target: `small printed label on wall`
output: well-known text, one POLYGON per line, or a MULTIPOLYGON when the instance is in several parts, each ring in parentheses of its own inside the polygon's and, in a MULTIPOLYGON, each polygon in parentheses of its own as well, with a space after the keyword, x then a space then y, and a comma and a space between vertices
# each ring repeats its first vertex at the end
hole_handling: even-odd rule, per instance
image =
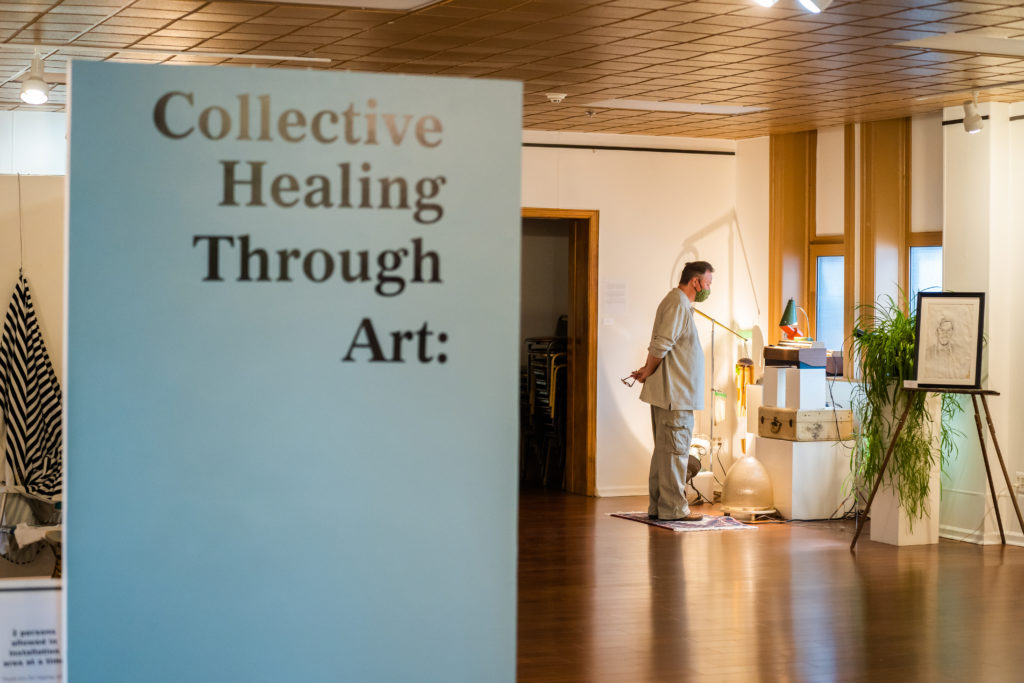
POLYGON ((621 279, 605 279, 603 282, 603 290, 604 294, 603 298, 604 310, 610 317, 605 319, 605 325, 609 324, 611 317, 615 317, 625 313, 629 303, 629 292, 628 281, 621 279))
POLYGON ((62 681, 60 581, 49 579, 5 581, 0 587, 0 683, 62 681))

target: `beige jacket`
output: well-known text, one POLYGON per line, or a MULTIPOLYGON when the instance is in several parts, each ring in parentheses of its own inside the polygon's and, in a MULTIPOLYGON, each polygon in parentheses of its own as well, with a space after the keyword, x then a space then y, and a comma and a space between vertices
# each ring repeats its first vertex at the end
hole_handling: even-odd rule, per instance
POLYGON ((664 298, 658 306, 648 351, 651 355, 662 359, 657 369, 645 382, 640 397, 642 401, 669 410, 700 410, 704 408, 704 356, 692 311, 692 304, 680 288, 674 288, 664 298))

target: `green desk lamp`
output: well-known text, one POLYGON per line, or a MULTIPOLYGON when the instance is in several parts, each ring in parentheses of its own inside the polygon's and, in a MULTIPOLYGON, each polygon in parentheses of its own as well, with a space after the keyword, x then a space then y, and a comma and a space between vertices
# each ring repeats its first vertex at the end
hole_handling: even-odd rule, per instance
MULTIPOLYGON (((798 320, 797 313, 798 309, 802 311, 803 309, 797 306, 793 298, 790 298, 779 322, 779 326, 786 338, 792 340, 803 336, 798 326, 798 320)), ((807 317, 806 311, 804 312, 805 320, 807 317)))

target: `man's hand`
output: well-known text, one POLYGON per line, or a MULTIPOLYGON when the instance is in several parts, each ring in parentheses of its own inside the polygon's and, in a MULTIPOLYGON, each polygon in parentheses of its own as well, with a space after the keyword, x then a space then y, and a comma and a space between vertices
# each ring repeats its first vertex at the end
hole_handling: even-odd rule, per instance
POLYGON ((662 359, 648 354, 648 356, 644 367, 633 372, 630 376, 642 383, 654 373, 660 364, 662 359))
POLYGON ((634 371, 629 375, 635 380, 644 383, 648 377, 652 374, 653 370, 649 370, 645 367, 634 371))

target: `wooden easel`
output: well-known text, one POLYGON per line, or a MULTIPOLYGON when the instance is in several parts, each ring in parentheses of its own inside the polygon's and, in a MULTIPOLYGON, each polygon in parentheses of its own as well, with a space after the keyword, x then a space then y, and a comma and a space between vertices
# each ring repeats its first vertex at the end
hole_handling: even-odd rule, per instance
MULTIPOLYGON (((1006 544, 1005 536, 984 437, 978 400, 979 395, 984 406, 987 423, 1006 484, 1022 531, 1024 531, 1024 520, 1007 471, 1001 453, 987 402, 987 396, 999 396, 998 392, 990 390, 945 388, 941 389, 925 389, 904 387, 903 390, 909 392, 923 392, 961 394, 971 395, 983 458, 1002 543, 1006 544)), ((850 547, 851 552, 854 550, 892 454, 899 435, 903 428, 911 406, 909 399, 907 405, 899 421, 888 448, 862 518, 858 522, 857 529, 850 547)))

